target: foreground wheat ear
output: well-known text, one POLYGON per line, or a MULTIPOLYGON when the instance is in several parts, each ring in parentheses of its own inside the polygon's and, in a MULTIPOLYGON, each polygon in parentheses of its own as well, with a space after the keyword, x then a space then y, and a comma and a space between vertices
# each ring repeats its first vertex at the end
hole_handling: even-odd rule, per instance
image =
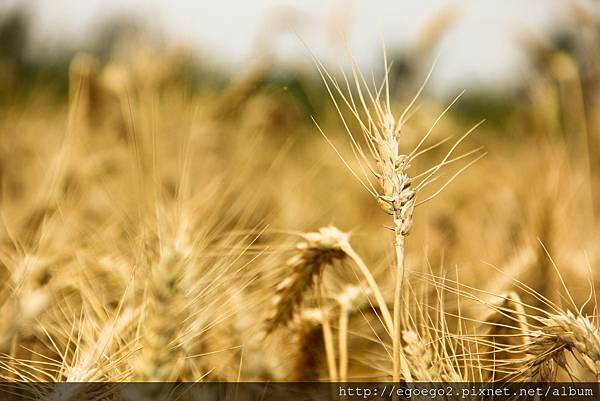
POLYGON ((171 316, 175 319, 183 321, 182 311, 183 297, 179 283, 183 276, 187 261, 187 255, 179 249, 173 248, 165 251, 157 265, 152 269, 149 280, 149 304, 147 308, 147 315, 143 323, 142 349, 136 367, 136 374, 138 378, 144 381, 162 382, 171 381, 177 378, 182 367, 183 358, 179 349, 173 347, 172 343, 177 336, 178 326, 171 324, 165 324, 164 316, 171 316))
POLYGON ((318 129, 362 186, 373 196, 384 211, 392 216, 396 262, 392 339, 393 351, 393 381, 411 380, 411 375, 402 352, 400 318, 401 302, 404 274, 405 240, 411 230, 414 208, 432 199, 436 196, 463 171, 485 155, 480 154, 460 169, 435 191, 421 200, 417 199, 422 190, 440 177, 440 170, 447 165, 480 152, 480 148, 455 157, 451 156, 463 140, 483 122, 477 124, 456 141, 440 162, 422 172, 414 174, 408 173, 411 165, 417 157, 441 145, 446 139, 429 146, 425 144, 437 123, 461 95, 457 96, 435 121, 431 128, 422 137, 411 151, 406 152, 401 149, 401 140, 403 129, 416 102, 429 78, 433 70, 432 68, 420 89, 398 118, 393 114, 390 94, 387 57, 384 50, 384 62, 385 72, 383 81, 379 87, 369 85, 354 61, 351 57, 352 78, 342 71, 343 82, 341 86, 336 79, 319 61, 315 59, 317 67, 349 137, 352 150, 360 169, 360 174, 355 171, 336 148, 316 122, 318 129), (345 105, 348 110, 360 127, 361 138, 352 132, 342 110, 345 105), (378 189, 371 181, 375 176, 378 189))
POLYGON ((572 371, 573 359, 584 369, 591 373, 598 379, 600 375, 600 330, 595 322, 589 317, 578 312, 564 311, 557 308, 555 313, 540 312, 545 316, 522 315, 526 312, 518 312, 520 317, 528 316, 531 322, 524 327, 521 323, 504 324, 506 328, 517 332, 516 336, 525 340, 515 344, 499 343, 494 344, 495 348, 505 355, 509 355, 498 360, 498 366, 496 370, 505 374, 504 380, 519 381, 542 381, 547 382, 556 380, 559 367, 573 379, 572 371), (570 361, 567 354, 573 357, 570 361))

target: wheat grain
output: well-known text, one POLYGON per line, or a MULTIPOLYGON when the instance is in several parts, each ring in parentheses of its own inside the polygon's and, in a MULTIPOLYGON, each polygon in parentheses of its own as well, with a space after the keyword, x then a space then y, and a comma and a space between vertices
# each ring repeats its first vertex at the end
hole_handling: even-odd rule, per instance
POLYGON ((420 334, 412 330, 407 330, 402 333, 402 337, 404 344, 404 349, 408 365, 414 380, 422 382, 458 382, 463 380, 457 369, 452 366, 450 362, 451 360, 437 344, 431 338, 427 338, 420 334))

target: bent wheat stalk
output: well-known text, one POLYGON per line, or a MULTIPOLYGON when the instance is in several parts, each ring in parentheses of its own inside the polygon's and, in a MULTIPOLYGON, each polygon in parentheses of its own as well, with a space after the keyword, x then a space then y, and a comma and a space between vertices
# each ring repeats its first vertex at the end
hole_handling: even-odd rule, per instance
POLYGON ((343 260, 348 258, 354 262, 365 279, 370 288, 381 311, 386 329, 391 333, 393 326, 392 318, 384 298, 375 279, 362 259, 351 246, 349 240, 349 235, 332 226, 320 228, 318 232, 303 233, 303 240, 296 245, 296 253, 288 261, 286 265, 293 271, 277 287, 270 316, 266 320, 266 333, 270 333, 279 327, 288 325, 297 314, 304 299, 305 293, 314 286, 316 278, 320 276, 324 267, 332 263, 336 260, 343 260))
MULTIPOLYGON (((375 299, 382 314, 384 327, 390 334, 393 329, 393 320, 384 297, 379 288, 375 279, 364 262, 351 246, 349 240, 349 235, 332 226, 320 228, 317 232, 302 233, 303 240, 296 245, 296 253, 288 261, 286 265, 293 271, 277 287, 272 310, 265 323, 265 331, 267 335, 282 326, 287 326, 299 315, 306 293, 314 286, 321 275, 324 267, 338 260, 350 259, 354 262, 365 279, 369 287, 368 293, 373 293, 375 299)), ((321 324, 330 378, 334 380, 339 378, 333 343, 333 336, 328 319, 322 319, 321 324)), ((347 346, 344 338, 340 338, 340 371, 344 380, 347 373, 347 346)), ((349 308, 351 299, 347 299, 344 303, 343 307, 349 308)), ((343 310, 342 315, 347 317, 348 310, 343 310)), ((341 326, 346 326, 347 322, 342 319, 341 326)), ((362 293, 367 293, 366 289, 361 289, 362 293)), ((353 297, 359 296, 355 293, 353 297)))

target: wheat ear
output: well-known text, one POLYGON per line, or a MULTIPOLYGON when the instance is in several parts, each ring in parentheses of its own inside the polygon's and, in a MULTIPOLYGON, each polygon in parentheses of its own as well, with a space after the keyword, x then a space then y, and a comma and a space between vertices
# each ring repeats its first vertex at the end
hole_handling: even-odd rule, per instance
POLYGON ((335 298, 340 308, 339 316, 338 329, 339 333, 338 337, 339 351, 339 377, 340 381, 346 381, 348 377, 348 367, 349 363, 348 352, 348 328, 350 313, 356 306, 356 305, 361 303, 363 297, 369 296, 371 292, 370 289, 359 285, 350 285, 345 287, 343 291, 335 298))
POLYGON ((383 316, 383 320, 387 330, 391 334, 393 327, 393 321, 385 300, 374 278, 366 264, 351 246, 349 240, 349 235, 332 226, 320 228, 317 232, 303 233, 303 240, 296 244, 296 253, 288 260, 286 267, 291 270, 290 275, 285 278, 277 287, 272 310, 266 321, 266 332, 270 333, 279 327, 289 324, 297 313, 307 291, 313 288, 315 281, 320 275, 325 266, 332 263, 336 260, 341 260, 348 258, 354 262, 365 279, 374 296, 383 316))
POLYGON ((182 320, 183 296, 179 283, 185 272, 186 259, 182 252, 172 249, 166 251, 161 257, 159 262, 150 273, 150 280, 148 294, 149 300, 142 330, 142 348, 140 358, 136 367, 137 378, 144 381, 161 382, 167 382, 176 379, 183 360, 172 343, 177 337, 182 320))
POLYGON ((536 318, 542 325, 539 329, 530 334, 531 340, 528 346, 529 356, 519 372, 519 376, 534 378, 538 377, 545 381, 553 380, 556 373, 556 365, 568 371, 567 361, 564 355, 565 351, 575 352, 581 356, 585 366, 598 377, 600 373, 600 330, 588 317, 581 315, 576 315, 569 311, 565 313, 549 315, 548 317, 536 318))
POLYGON ((404 344, 403 348, 414 380, 428 382, 457 382, 462 380, 456 369, 451 364, 451 359, 444 353, 443 344, 436 344, 437 340, 422 335, 413 330, 407 330, 402 332, 402 337, 404 344))
POLYGON ((349 235, 334 227, 330 226, 321 228, 318 232, 303 233, 303 240, 296 244, 296 253, 287 261, 286 266, 290 271, 288 275, 277 287, 272 310, 266 321, 266 332, 270 333, 279 327, 288 325, 297 313, 303 301, 306 292, 313 288, 316 280, 322 272, 323 268, 337 260, 341 260, 346 257, 345 246, 348 242, 349 235))

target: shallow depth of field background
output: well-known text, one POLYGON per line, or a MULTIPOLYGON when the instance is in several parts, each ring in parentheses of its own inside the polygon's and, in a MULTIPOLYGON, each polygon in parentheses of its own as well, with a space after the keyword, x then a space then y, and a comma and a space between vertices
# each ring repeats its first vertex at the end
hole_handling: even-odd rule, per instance
MULTIPOLYGON (((600 9, 594 1, 471 2, 407 1, 400 5, 369 2, 294 2, 147 3, 142 2, 27 2, 9 2, 0 9, 0 280, 2 378, 29 380, 172 380, 328 379, 322 349, 298 349, 293 332, 283 329, 263 340, 262 325, 298 234, 332 224, 352 234, 351 241, 388 293, 388 269, 393 260, 388 217, 355 179, 317 129, 314 119, 351 165, 354 159, 345 131, 311 57, 311 52, 333 73, 349 72, 353 56, 367 78, 380 82, 383 76, 383 40, 391 67, 389 72, 394 110, 400 115, 434 65, 433 73, 402 135, 409 151, 457 94, 466 92, 433 131, 431 141, 460 136, 483 118, 485 123, 461 145, 462 153, 481 146, 488 155, 465 171, 434 200, 415 210, 414 227, 407 242, 407 263, 416 306, 440 301, 425 276, 443 277, 483 291, 480 297, 515 290, 531 308, 548 308, 532 291, 559 305, 570 305, 567 291, 586 314, 595 315, 595 292, 600 254, 600 9), (147 322, 148 295, 153 292, 148 273, 172 243, 189 247, 192 262, 170 288, 162 322, 147 322), (144 325, 157 326, 170 351, 159 357, 147 351, 158 344, 145 337, 144 325), (315 352, 309 372, 297 371, 300 356, 315 352), (127 313, 129 320, 116 328, 113 321, 127 313), (120 332, 105 331, 107 321, 120 332)), ((358 315, 351 336, 350 378, 386 379, 390 365, 358 315)), ((416 171, 425 170, 444 155, 444 145, 416 161, 416 171)), ((473 320, 484 319, 483 303, 464 304, 461 312, 473 320)), ((456 315, 456 295, 451 290, 446 301, 450 315, 456 315)), ((357 280, 347 271, 334 282, 357 280)), ((448 168, 448 179, 459 165, 448 168)))

